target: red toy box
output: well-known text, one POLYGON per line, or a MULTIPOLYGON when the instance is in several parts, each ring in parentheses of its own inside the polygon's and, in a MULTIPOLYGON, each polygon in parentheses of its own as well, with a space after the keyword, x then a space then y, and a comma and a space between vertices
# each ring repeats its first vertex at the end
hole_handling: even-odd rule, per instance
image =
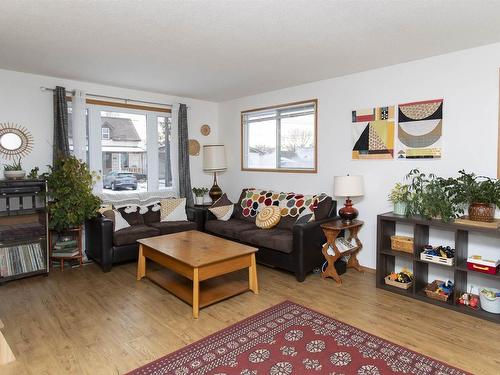
POLYGON ((467 266, 469 270, 495 275, 497 273, 500 266, 500 260, 495 260, 497 261, 484 259, 482 257, 477 255, 473 255, 467 259, 467 266))

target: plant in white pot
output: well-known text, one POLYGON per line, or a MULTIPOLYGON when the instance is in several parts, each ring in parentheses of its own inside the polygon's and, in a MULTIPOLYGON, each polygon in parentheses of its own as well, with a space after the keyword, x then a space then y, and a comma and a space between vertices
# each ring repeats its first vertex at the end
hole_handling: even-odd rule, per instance
POLYGON ((21 162, 21 158, 19 158, 18 161, 14 160, 15 161, 11 164, 5 164, 4 167, 4 177, 9 180, 13 180, 22 179, 25 177, 26 173, 22 168, 21 162))
POLYGON ((388 197, 389 201, 393 203, 394 207, 393 212, 399 215, 405 215, 407 212, 407 204, 410 198, 411 194, 409 190, 409 186, 401 183, 396 183, 390 192, 388 197))
POLYGON ((208 193, 209 189, 204 187, 196 188, 198 187, 193 187, 192 190, 195 196, 195 204, 198 205, 203 205, 204 203, 204 196, 208 193))

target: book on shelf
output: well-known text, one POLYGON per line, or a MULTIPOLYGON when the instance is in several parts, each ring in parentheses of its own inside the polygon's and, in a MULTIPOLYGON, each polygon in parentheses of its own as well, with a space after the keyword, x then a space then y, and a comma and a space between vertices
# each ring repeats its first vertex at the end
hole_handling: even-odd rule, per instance
POLYGON ((57 241, 53 247, 55 249, 60 249, 75 248, 77 245, 77 241, 75 240, 69 240, 67 241, 57 241))
POLYGON ((80 251, 77 249, 73 249, 72 251, 56 252, 52 252, 51 257, 56 258, 69 257, 73 257, 79 255, 80 251))
POLYGON ((12 246, 0 247, 0 277, 6 277, 20 274, 33 272, 46 269, 45 254, 40 242, 35 243, 21 244, 12 246))

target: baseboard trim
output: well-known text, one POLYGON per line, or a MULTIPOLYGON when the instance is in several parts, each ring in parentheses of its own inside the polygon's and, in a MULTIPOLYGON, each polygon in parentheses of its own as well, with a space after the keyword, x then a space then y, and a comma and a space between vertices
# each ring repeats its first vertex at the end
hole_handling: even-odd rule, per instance
POLYGON ((365 266, 361 266, 361 268, 362 268, 364 272, 372 274, 375 274, 376 273, 376 269, 370 268, 365 266))

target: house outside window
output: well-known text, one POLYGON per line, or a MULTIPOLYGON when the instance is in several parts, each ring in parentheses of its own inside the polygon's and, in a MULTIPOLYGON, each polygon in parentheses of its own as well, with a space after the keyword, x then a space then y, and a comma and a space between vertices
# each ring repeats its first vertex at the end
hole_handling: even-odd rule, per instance
MULTIPOLYGON (((87 117, 87 159, 90 169, 99 173, 101 177, 94 191, 116 194, 126 193, 132 191, 155 191, 159 189, 172 189, 172 175, 177 172, 172 166, 170 161, 171 145, 171 125, 170 110, 158 107, 159 111, 99 105, 87 103, 86 111, 87 117)), ((69 102, 69 141, 72 146, 71 102, 69 102)))
POLYGON ((107 127, 102 127, 101 132, 101 136, 103 140, 109 140, 110 138, 110 129, 107 127))
POLYGON ((317 99, 251 110, 241 112, 242 150, 241 170, 317 173, 317 99))

